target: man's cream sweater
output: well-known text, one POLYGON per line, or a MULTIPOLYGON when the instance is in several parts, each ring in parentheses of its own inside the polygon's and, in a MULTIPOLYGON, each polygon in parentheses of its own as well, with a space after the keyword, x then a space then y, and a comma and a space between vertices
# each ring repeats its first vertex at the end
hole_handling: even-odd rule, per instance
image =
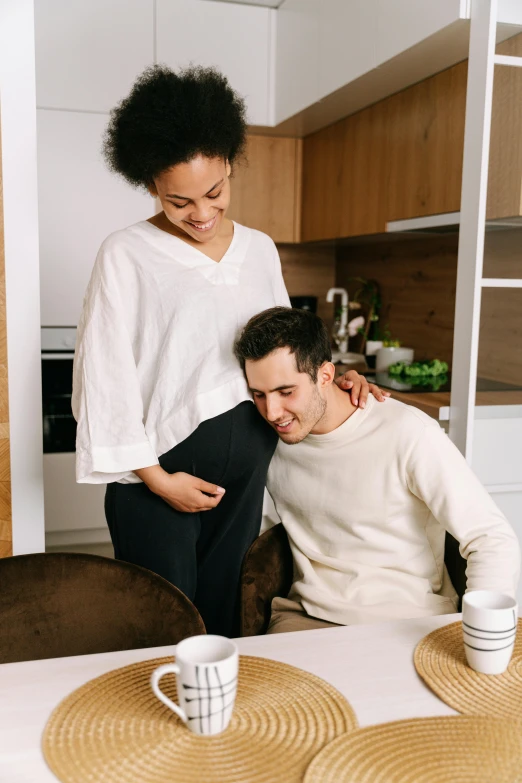
POLYGON ((367 623, 396 618, 410 618, 456 612, 456 595, 444 566, 445 530, 449 531, 460 543, 460 552, 467 560, 467 590, 492 589, 515 595, 519 575, 520 549, 514 531, 437 422, 416 409, 393 400, 378 405, 370 395, 366 408, 357 410, 337 429, 325 435, 310 435, 294 446, 280 441, 269 469, 268 488, 278 513, 288 533, 294 557, 294 582, 289 598, 300 602, 308 614, 338 624, 367 623))

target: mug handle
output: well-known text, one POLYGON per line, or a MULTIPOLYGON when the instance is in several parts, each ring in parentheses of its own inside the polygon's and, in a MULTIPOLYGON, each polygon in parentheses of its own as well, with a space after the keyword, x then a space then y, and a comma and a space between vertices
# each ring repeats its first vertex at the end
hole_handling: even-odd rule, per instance
POLYGON ((180 717, 184 723, 188 723, 188 719, 186 714, 181 707, 168 698, 161 690, 159 686, 160 680, 168 673, 180 674, 180 670, 178 664, 167 664, 161 666, 154 670, 151 676, 150 683, 153 691, 157 698, 180 717))

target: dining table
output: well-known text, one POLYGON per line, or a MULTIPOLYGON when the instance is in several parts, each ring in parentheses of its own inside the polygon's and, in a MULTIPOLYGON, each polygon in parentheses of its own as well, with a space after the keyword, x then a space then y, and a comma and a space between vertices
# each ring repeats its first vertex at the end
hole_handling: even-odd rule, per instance
MULTIPOLYGON (((458 714, 438 698, 424 683, 415 670, 413 658, 415 648, 419 641, 433 630, 462 619, 460 613, 388 622, 239 638, 235 640, 241 655, 262 657, 289 664, 318 676, 332 685, 349 701, 361 727, 410 718, 453 715, 458 714)), ((55 707, 69 694, 92 679, 118 668, 137 662, 175 654, 175 646, 169 646, 4 664, 0 665, 0 783, 56 783, 57 779, 47 766, 41 750, 42 735, 47 722, 55 707)))

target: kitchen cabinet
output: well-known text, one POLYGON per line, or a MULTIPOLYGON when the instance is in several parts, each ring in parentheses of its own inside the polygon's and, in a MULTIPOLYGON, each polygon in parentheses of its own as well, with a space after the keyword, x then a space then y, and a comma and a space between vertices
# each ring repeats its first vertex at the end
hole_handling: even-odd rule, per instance
POLYGON ((276 12, 277 28, 275 55, 276 88, 275 95, 275 125, 318 101, 320 97, 319 86, 318 6, 316 0, 285 0, 276 12))
POLYGON ((99 246, 109 233, 155 214, 154 201, 148 194, 132 188, 121 179, 108 171, 101 157, 102 135, 108 119, 105 115, 44 110, 37 110, 38 149, 38 190, 40 237, 41 321, 42 326, 72 326, 77 324, 85 291, 99 246))
MULTIPOLYGON (((305 138, 303 151, 302 237, 304 241, 321 240, 384 232, 387 221, 458 211, 460 206, 467 72, 467 62, 462 62, 305 138)), ((496 68, 495 78, 487 216, 491 218, 519 216, 522 211, 522 70, 496 68)), ((522 56, 522 34, 499 45, 498 52, 522 56)))
POLYGON ((37 106, 47 108, 107 112, 126 95, 136 77, 154 58, 153 14, 154 0, 66 0, 35 0, 35 45, 37 106))
POLYGON ((381 231, 386 218, 387 144, 387 105, 377 104, 304 139, 303 154, 302 230, 301 237, 303 241, 377 233, 381 231))
POLYGON ((469 15, 465 2, 458 0, 444 0, 444 2, 434 2, 420 3, 416 0, 376 0, 376 27, 375 36, 376 56, 378 64, 382 64, 447 27, 457 22, 464 16, 469 15))
MULTIPOLYGON (((331 107, 331 122, 339 118, 342 104, 348 105, 357 104, 353 110, 372 102, 371 95, 377 94, 373 101, 390 94, 454 64, 466 56, 469 12, 469 4, 463 0, 445 0, 441 3, 420 3, 415 0, 338 0, 285 0, 277 10, 275 123, 279 124, 330 96, 337 91, 354 84, 354 92, 349 91, 331 107), (401 62, 390 62, 408 51, 412 55, 401 62), (357 79, 368 79, 357 93, 357 79)), ((499 19, 522 24, 521 12, 507 7, 508 2, 499 3, 499 19)))
POLYGON ((231 204, 228 215, 238 222, 267 233, 276 242, 287 243, 299 241, 301 166, 301 158, 302 146, 300 141, 294 138, 285 138, 254 135, 249 135, 248 140, 245 161, 239 161, 233 171, 231 204))
POLYGON ((386 100, 386 179, 382 184, 386 187, 387 199, 385 221, 410 217, 458 211, 460 207, 467 73, 467 63, 461 63, 386 100))
POLYGON ((331 93, 376 67, 378 63, 375 42, 375 36, 377 21, 377 0, 358 0, 348 3, 344 0, 329 0, 326 5, 319 3, 318 29, 319 69, 319 98, 331 93))
POLYGON ((249 123, 253 125, 271 125, 271 65, 270 50, 272 30, 273 11, 268 8, 205 0, 156 0, 157 61, 175 69, 192 63, 205 66, 215 66, 228 77, 232 87, 245 97, 249 123))
MULTIPOLYGON (((522 214, 522 68, 496 66, 494 78, 491 137, 487 208, 487 217, 494 218, 522 214)), ((522 57, 522 35, 517 35, 497 47, 497 52, 504 55, 522 57)))

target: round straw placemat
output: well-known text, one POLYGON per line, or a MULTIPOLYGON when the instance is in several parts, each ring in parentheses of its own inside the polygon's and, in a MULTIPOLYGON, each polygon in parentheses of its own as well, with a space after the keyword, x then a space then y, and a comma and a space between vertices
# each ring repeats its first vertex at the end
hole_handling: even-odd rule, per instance
MULTIPOLYGON (((231 723, 224 733, 209 738, 193 735, 180 719, 154 696, 149 683, 151 673, 158 666, 173 661, 172 657, 145 661, 113 671, 89 682, 62 701, 50 717, 43 736, 43 752, 48 765, 62 783, 219 783, 287 783, 301 781, 307 766, 316 753, 336 737, 357 727, 357 721, 349 704, 339 692, 320 678, 289 665, 256 657, 240 656, 238 691, 231 723)), ((173 700, 177 700, 175 676, 168 674, 162 680, 162 690, 173 700)))
POLYGON ((406 720, 379 725, 357 730, 335 740, 323 749, 311 763, 304 778, 304 783, 515 783, 521 781, 522 757, 521 725, 514 721, 473 716, 456 716, 406 720))
POLYGON ((435 630, 419 642, 415 651, 414 658, 415 667, 419 675, 441 700, 459 712, 470 715, 490 715, 498 717, 508 717, 522 720, 522 620, 519 618, 517 635, 512 658, 506 672, 500 675, 486 675, 475 671, 467 664, 464 647, 461 622, 454 623, 435 630))

